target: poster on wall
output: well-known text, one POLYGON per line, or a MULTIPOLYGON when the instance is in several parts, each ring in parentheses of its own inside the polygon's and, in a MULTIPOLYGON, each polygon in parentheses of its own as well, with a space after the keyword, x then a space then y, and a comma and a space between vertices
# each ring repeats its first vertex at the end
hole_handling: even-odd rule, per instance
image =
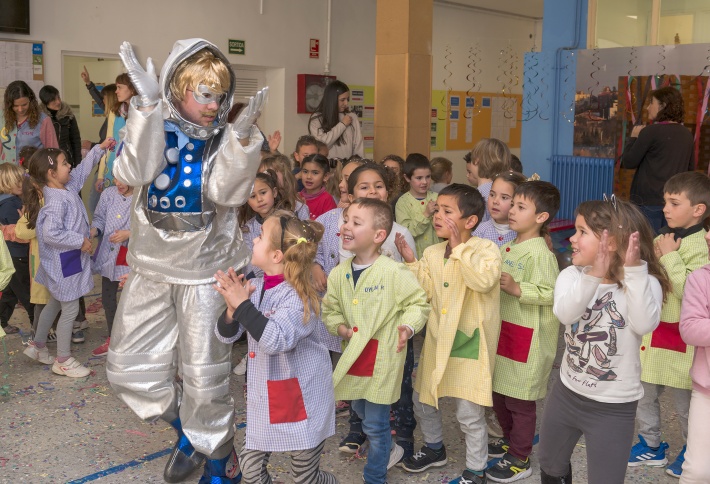
POLYGON ((350 111, 357 115, 361 125, 361 130, 364 142, 364 150, 365 158, 372 158, 374 154, 374 114, 375 110, 374 105, 374 86, 365 86, 349 85, 351 97, 350 100, 350 111))
MULTIPOLYGON (((447 105, 441 108, 437 119, 446 121, 445 150, 469 150, 479 141, 484 138, 495 137, 505 142, 512 148, 519 148, 521 141, 521 95, 517 94, 505 95, 498 93, 491 93, 477 92, 467 96, 466 91, 449 91, 448 96, 448 115, 446 115, 447 105)), ((445 91, 433 91, 436 100, 436 93, 445 91)))
POLYGON ((652 91, 661 87, 670 86, 680 90, 684 100, 685 119, 684 123, 694 135, 699 170, 707 171, 710 154, 710 129, 702 103, 704 87, 708 81, 706 68, 709 43, 680 45, 652 46, 636 48, 614 48, 577 51, 575 96, 573 101, 563 102, 563 117, 571 118, 569 112, 565 113, 564 107, 573 103, 574 139, 574 155, 617 159, 617 175, 615 179, 615 193, 623 197, 628 194, 634 171, 618 169, 623 149, 634 126, 649 124, 646 109, 650 101, 652 91))

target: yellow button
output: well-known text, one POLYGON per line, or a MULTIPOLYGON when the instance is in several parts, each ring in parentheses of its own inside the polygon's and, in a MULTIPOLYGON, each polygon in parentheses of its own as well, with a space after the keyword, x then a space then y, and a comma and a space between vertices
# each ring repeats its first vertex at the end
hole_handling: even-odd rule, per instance
POLYGON ((443 308, 445 309, 442 309, 441 313, 444 315, 447 314, 447 309, 443 308))
POLYGON ((118 213, 117 218, 120 219, 121 217, 120 213, 119 215, 118 213))
POLYGON ((356 299, 355 299, 352 301, 353 305, 357 305, 358 304, 358 300, 356 299))

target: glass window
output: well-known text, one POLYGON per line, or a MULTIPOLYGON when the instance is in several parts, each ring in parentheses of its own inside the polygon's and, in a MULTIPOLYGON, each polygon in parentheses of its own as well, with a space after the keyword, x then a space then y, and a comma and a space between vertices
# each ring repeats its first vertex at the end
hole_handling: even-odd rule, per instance
POLYGON ((658 45, 688 44, 695 43, 705 43, 710 42, 710 2, 706 0, 662 0, 661 7, 658 37, 658 45))
MULTIPOLYGON (((653 43, 650 37, 653 0, 597 0, 596 17, 596 48, 626 47, 652 45, 653 43)), ((675 3, 676 0, 669 0, 668 3, 675 3)), ((698 0, 702 2, 707 0, 698 0)))

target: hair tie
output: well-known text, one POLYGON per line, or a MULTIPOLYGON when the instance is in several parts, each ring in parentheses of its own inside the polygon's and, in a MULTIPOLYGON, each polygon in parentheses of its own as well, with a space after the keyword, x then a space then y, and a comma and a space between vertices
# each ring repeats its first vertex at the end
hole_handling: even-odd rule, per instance
POLYGON ((527 181, 538 181, 540 180, 540 176, 536 173, 535 172, 532 176, 527 179, 527 181))
POLYGON ((306 238, 302 237, 299 237, 297 240, 297 244, 306 243, 308 242, 306 238))

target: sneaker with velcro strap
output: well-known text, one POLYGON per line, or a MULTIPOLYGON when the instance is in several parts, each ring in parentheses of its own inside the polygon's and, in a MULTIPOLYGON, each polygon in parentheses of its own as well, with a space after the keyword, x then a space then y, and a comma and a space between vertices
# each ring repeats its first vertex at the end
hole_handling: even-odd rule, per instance
POLYGON ((628 463, 628 466, 633 467, 643 465, 653 467, 660 467, 664 466, 668 463, 665 453, 669 446, 667 443, 662 441, 657 449, 654 449, 650 447, 642 436, 638 435, 640 441, 632 447, 628 463))
POLYGON ((422 472, 432 467, 442 467, 446 465, 448 461, 445 446, 442 445, 441 449, 435 450, 425 445, 416 453, 411 457, 402 461, 401 467, 406 471, 416 473, 422 472))
POLYGON ((506 452, 498 463, 486 471, 488 479, 495 482, 507 483, 514 482, 518 480, 526 478, 532 475, 532 471, 529 457, 524 460, 518 458, 506 452))

